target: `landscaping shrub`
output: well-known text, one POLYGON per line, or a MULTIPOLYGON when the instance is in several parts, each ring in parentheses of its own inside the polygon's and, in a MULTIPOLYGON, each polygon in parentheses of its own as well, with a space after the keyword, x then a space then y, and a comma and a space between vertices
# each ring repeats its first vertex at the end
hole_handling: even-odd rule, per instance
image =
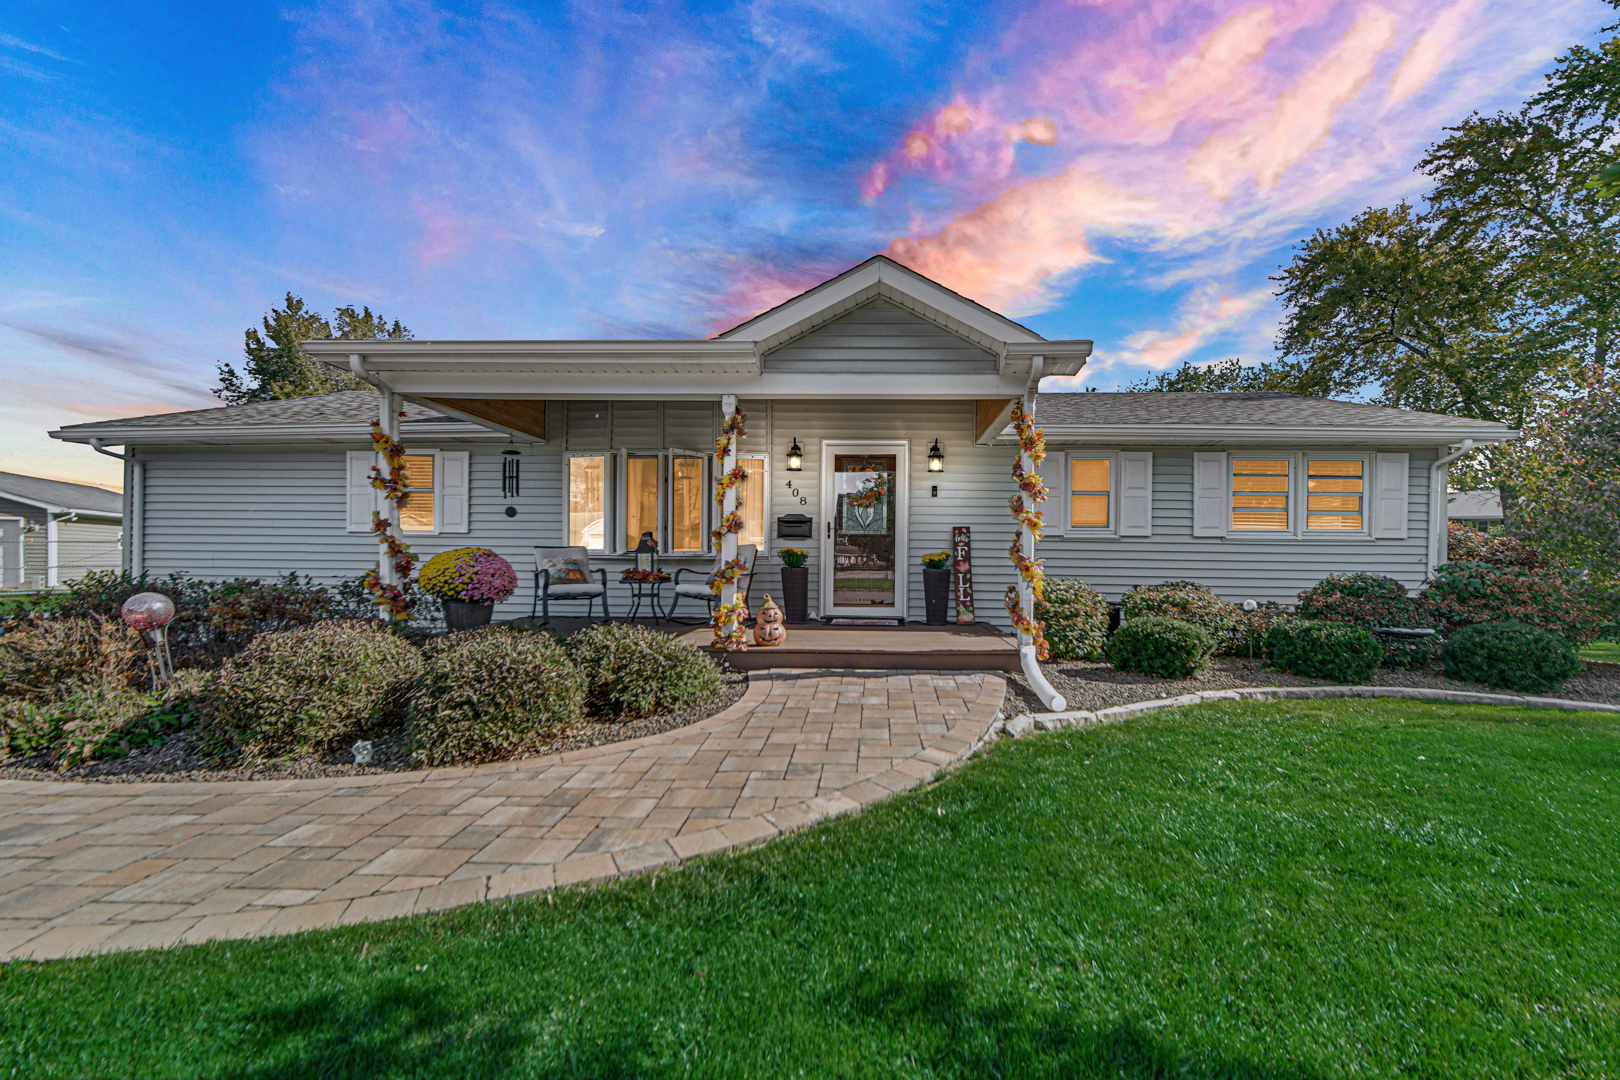
POLYGON ((79 686, 60 698, 45 701, 16 698, 0 701, 0 757, 43 757, 42 764, 69 768, 95 759, 124 757, 137 748, 160 744, 170 735, 196 722, 199 680, 210 676, 193 671, 181 673, 173 683, 156 693, 141 693, 122 685, 79 686))
POLYGON ((588 682, 588 701, 600 712, 609 716, 638 717, 687 708, 705 702, 720 692, 723 683, 716 665, 696 647, 639 626, 599 623, 578 631, 568 641, 568 650, 588 682))
POLYGON ((1181 678, 1193 675, 1205 667, 1215 648, 1215 639, 1204 628, 1182 620, 1159 615, 1128 620, 1109 638, 1106 650, 1109 661, 1117 669, 1167 678, 1181 678))
POLYGON ((18 620, 0 639, 0 692, 12 698, 38 702, 63 699, 84 690, 131 689, 146 671, 144 647, 138 634, 117 620, 96 616, 61 618, 33 618, 18 620))
POLYGON ((1241 607, 1222 600, 1203 584, 1187 581, 1173 581, 1151 586, 1134 586, 1123 595, 1122 620, 1127 623, 1149 617, 1166 617, 1186 622, 1199 627, 1209 634, 1217 648, 1231 649, 1241 607))
POLYGON ((1538 693, 1555 688, 1583 669, 1574 642, 1543 629, 1515 621, 1473 624, 1459 630, 1447 641, 1444 653, 1444 671, 1449 678, 1528 693, 1538 693))
MULTIPOLYGON (((1395 578, 1371 573, 1331 574, 1315 586, 1299 593, 1298 615, 1306 618, 1347 624, 1369 629, 1381 627, 1443 629, 1445 622, 1427 598, 1410 596, 1406 587, 1395 578)), ((1437 637, 1411 639, 1381 638, 1384 649, 1383 663, 1387 666, 1418 668, 1427 666, 1437 655, 1440 642, 1437 637)))
POLYGON ((586 681, 562 645, 546 633, 519 632, 504 628, 487 627, 434 640, 425 650, 425 667, 410 710, 410 736, 413 753, 426 764, 435 765, 509 757, 554 735, 579 715, 586 697, 586 681))
POLYGON ((1437 569, 1423 596, 1436 614, 1451 628, 1512 620, 1539 627, 1582 644, 1597 639, 1604 622, 1603 609, 1573 572, 1557 567, 1534 568, 1474 561, 1451 561, 1437 569))
POLYGON ((1295 617, 1289 607, 1271 602, 1258 605, 1254 611, 1245 611, 1240 607, 1236 608, 1237 621, 1229 637, 1230 647, 1224 649, 1218 644, 1218 651, 1235 655, 1261 658, 1265 656, 1266 640, 1270 630, 1281 622, 1295 617))
POLYGON ((1369 678, 1383 658, 1384 648, 1375 635, 1366 629, 1346 624, 1313 620, 1295 619, 1281 622, 1267 636, 1267 658, 1273 666, 1296 675, 1328 679, 1341 684, 1359 684, 1369 678))
POLYGON ((228 759, 257 762, 292 753, 308 753, 329 749, 369 728, 402 717, 423 664, 419 651, 377 622, 326 621, 294 630, 261 634, 247 648, 224 664, 208 698, 202 721, 205 748, 228 759))
POLYGON ((1043 622, 1051 656, 1055 660, 1092 660, 1101 658, 1107 641, 1110 614, 1108 602, 1103 595, 1077 579, 1047 578, 1045 584, 1045 598, 1036 605, 1036 617, 1043 622))
POLYGON ((1531 544, 1509 536, 1488 534, 1464 522, 1453 521, 1448 524, 1447 560, 1483 562, 1499 565, 1519 566, 1534 569, 1552 566, 1555 560, 1531 544))

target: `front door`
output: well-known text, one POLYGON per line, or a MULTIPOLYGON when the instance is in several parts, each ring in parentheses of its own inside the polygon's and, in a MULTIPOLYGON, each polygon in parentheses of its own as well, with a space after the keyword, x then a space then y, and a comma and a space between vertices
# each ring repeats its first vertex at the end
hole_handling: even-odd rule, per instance
POLYGON ((906 593, 905 538, 905 443, 826 444, 823 456, 823 506, 829 518, 823 529, 821 553, 822 612, 831 615, 892 617, 904 614, 906 593))

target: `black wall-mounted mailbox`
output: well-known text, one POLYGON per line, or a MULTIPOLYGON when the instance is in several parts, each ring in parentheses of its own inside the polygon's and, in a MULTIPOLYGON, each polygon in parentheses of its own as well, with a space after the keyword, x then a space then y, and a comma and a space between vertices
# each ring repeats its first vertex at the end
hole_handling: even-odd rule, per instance
POLYGON ((813 520, 810 516, 799 514, 780 515, 777 520, 777 531, 776 535, 778 539, 810 539, 813 534, 812 530, 813 520))

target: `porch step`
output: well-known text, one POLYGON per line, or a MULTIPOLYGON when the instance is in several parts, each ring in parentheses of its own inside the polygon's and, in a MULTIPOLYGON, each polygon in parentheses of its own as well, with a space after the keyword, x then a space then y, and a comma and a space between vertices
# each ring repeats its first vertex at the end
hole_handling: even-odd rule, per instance
MULTIPOLYGON (((955 671, 977 670, 1018 671, 1020 667, 1015 639, 987 628, 961 629, 912 627, 887 629, 866 627, 819 628, 790 626, 785 644, 767 648, 753 646, 730 654, 731 667, 737 670, 761 670, 771 668, 838 668, 955 671)), ((714 654, 707 627, 684 633, 682 638, 714 654)))

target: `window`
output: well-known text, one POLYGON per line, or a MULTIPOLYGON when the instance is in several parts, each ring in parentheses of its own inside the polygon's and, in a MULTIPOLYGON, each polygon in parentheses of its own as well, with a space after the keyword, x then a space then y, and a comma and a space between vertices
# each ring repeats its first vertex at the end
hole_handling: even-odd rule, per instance
POLYGON ((1111 527, 1110 514, 1110 502, 1112 463, 1111 458, 1088 458, 1070 457, 1070 526, 1077 529, 1087 528, 1106 529, 1111 527))
POLYGON ((655 537, 659 535, 658 500, 661 459, 656 456, 631 456, 626 462, 626 515, 624 541, 624 550, 635 550, 644 532, 651 532, 655 537))
POLYGON ((1232 496, 1231 525, 1232 531, 1286 531, 1290 528, 1289 504, 1290 461, 1286 458, 1263 459, 1233 458, 1231 469, 1232 496))
POLYGON ((1361 460, 1331 460, 1309 459, 1307 463, 1307 531, 1361 531, 1364 527, 1364 505, 1365 463, 1361 460))
POLYGON ((568 458, 568 544, 594 550, 602 550, 605 542, 605 459, 601 456, 577 456, 568 458))
POLYGON ((406 455, 403 464, 405 495, 398 502, 399 520, 401 531, 432 532, 436 530, 434 507, 435 469, 435 457, 431 455, 406 455))
POLYGON ((743 518, 744 526, 738 537, 738 543, 756 545, 763 549, 766 542, 765 497, 767 477, 766 459, 757 457, 738 457, 738 464, 748 473, 748 478, 737 488, 738 506, 743 518))
POLYGON ((668 550, 672 552, 701 552, 706 548, 707 534, 705 527, 705 503, 707 495, 706 470, 707 458, 694 456, 672 456, 670 460, 670 532, 668 550))

